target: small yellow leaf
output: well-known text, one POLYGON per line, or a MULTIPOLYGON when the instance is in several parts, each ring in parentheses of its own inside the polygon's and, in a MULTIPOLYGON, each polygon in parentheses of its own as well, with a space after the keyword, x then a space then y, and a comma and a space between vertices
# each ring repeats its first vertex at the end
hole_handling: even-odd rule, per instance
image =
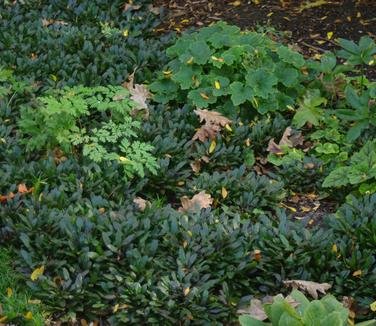
POLYGON ((43 275, 45 268, 46 267, 42 266, 40 267, 35 269, 32 273, 30 277, 32 281, 36 281, 41 275, 43 275))
POLYGON ((57 77, 56 75, 52 74, 50 75, 52 80, 56 82, 58 78, 57 77))
POLYGON ((374 302, 370 304, 370 307, 371 311, 376 312, 376 301, 374 301, 374 302))
POLYGON ((221 87, 220 82, 219 81, 215 81, 215 87, 218 91, 221 87))
POLYGON ((188 64, 192 64, 194 59, 192 56, 189 60, 188 59, 186 63, 188 64))
POLYGON ((322 58, 322 55, 317 53, 313 56, 314 59, 319 60, 322 58))
POLYGON ((214 61, 219 62, 224 62, 224 59, 223 58, 219 58, 215 56, 213 56, 210 58, 214 61))
POLYGON ((13 295, 13 290, 12 289, 8 287, 7 290, 7 296, 10 297, 13 295))
POLYGON ((269 12, 267 15, 267 17, 271 17, 273 14, 273 12, 269 12))
POLYGON ((129 33, 129 30, 127 29, 123 31, 123 35, 124 37, 128 37, 129 33))
POLYGON ((130 160, 128 158, 121 156, 119 158, 120 163, 121 162, 130 162, 130 160))
POLYGON ((186 23, 189 23, 189 19, 184 19, 180 22, 184 24, 186 23))
POLYGON ((221 192, 222 198, 225 199, 228 195, 228 193, 225 187, 222 187, 221 192))
POLYGON ((368 63, 369 66, 370 64, 370 66, 374 64, 376 62, 374 60, 370 60, 368 63))
POLYGON ((337 245, 334 243, 332 247, 332 252, 337 253, 338 251, 337 245))
POLYGON ((119 310, 119 306, 121 305, 117 304, 113 307, 113 313, 115 313, 119 310))
POLYGON ((251 142, 249 138, 247 138, 245 142, 245 144, 248 148, 251 144, 251 142))
POLYGON ((172 75, 172 71, 170 70, 166 70, 168 71, 163 71, 163 75, 167 77, 171 76, 172 75))
POLYGON ((193 234, 192 233, 189 229, 187 232, 187 233, 189 237, 192 237, 193 234))
POLYGON ((33 316, 32 312, 30 311, 28 311, 25 315, 25 319, 30 320, 32 320, 33 316))
POLYGON ((35 299, 29 299, 28 302, 28 304, 41 304, 41 300, 35 299))
POLYGON ((190 293, 190 288, 188 287, 183 289, 185 290, 183 292, 185 297, 186 296, 190 293))
POLYGON ((362 270, 358 270, 354 271, 352 275, 355 276, 355 277, 363 275, 362 274, 362 270))
POLYGON ((323 40, 317 40, 316 42, 321 45, 325 43, 327 41, 323 40))
POLYGON ((9 318, 6 316, 2 316, 4 317, 0 317, 0 323, 4 322, 9 318))
POLYGON ((236 7, 241 5, 241 1, 237 0, 237 1, 232 2, 229 4, 236 7))
POLYGON ((200 95, 203 99, 207 100, 210 98, 206 95, 208 94, 206 94, 202 92, 201 91, 200 95))
POLYGON ((330 40, 333 36, 333 32, 328 32, 327 35, 328 40, 330 40))
POLYGON ((89 326, 88 322, 84 319, 82 319, 80 320, 81 326, 89 326))
POLYGON ((185 181, 178 181, 177 185, 178 184, 180 186, 184 185, 185 183, 185 181))
POLYGON ((209 154, 213 153, 216 147, 216 143, 215 140, 213 140, 210 145, 209 150, 209 154))
POLYGON ((183 242, 183 246, 184 250, 188 245, 188 242, 186 241, 183 242))
POLYGON ((228 124, 225 125, 226 130, 229 130, 227 131, 232 132, 232 129, 230 125, 228 124))
POLYGON ((361 17, 361 13, 359 12, 358 11, 356 17, 359 18, 361 17))

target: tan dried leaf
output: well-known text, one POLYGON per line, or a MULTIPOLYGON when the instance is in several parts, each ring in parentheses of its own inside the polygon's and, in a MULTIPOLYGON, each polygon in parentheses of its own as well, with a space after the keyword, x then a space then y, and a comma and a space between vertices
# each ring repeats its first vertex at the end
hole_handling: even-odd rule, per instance
POLYGON ((310 281, 298 280, 287 280, 282 282, 285 284, 283 285, 290 286, 294 289, 300 289, 309 293, 314 299, 318 299, 318 293, 326 294, 326 291, 331 288, 331 284, 327 283, 318 283, 310 281))
POLYGON ((155 7, 151 4, 149 4, 148 7, 149 11, 154 14, 157 15, 161 14, 160 13, 160 9, 159 7, 155 7))
POLYGON ((201 169, 201 161, 200 159, 196 159, 193 163, 190 164, 191 168, 192 168, 193 172, 198 173, 201 169))
POLYGON ((194 211, 197 209, 210 208, 213 202, 213 200, 210 194, 207 194, 203 191, 195 195, 190 199, 186 196, 182 197, 181 200, 182 207, 179 208, 179 211, 183 212, 194 211))
POLYGON ((268 317, 264 310, 262 301, 257 299, 252 299, 248 308, 244 309, 239 309, 238 312, 240 314, 245 314, 250 315, 255 319, 262 321, 267 319, 268 317))
POLYGON ((147 107, 146 100, 152 97, 151 94, 145 85, 139 84, 134 84, 134 80, 135 70, 133 73, 129 75, 128 80, 130 81, 123 83, 123 87, 129 90, 129 91, 131 95, 131 99, 139 105, 139 109, 146 109, 147 111, 147 107))
POLYGON ((271 153, 277 154, 283 154, 283 150, 282 150, 281 146, 287 146, 291 148, 293 148, 298 145, 302 145, 304 140, 304 136, 303 138, 301 131, 294 134, 292 133, 293 131, 291 127, 287 127, 284 132, 278 144, 274 141, 274 137, 269 141, 267 151, 271 153))
POLYGON ((210 139, 211 140, 215 139, 217 134, 220 132, 221 128, 219 125, 217 125, 210 123, 206 123, 206 124, 199 128, 196 132, 192 139, 193 141, 198 139, 199 140, 202 142, 204 142, 210 139))
POLYGON ((210 123, 224 127, 228 124, 231 124, 231 120, 223 116, 219 113, 214 111, 209 111, 205 109, 204 110, 198 109, 194 110, 195 114, 199 116, 201 122, 205 121, 206 123, 210 123))
POLYGON ((279 145, 275 143, 274 138, 270 139, 270 140, 268 144, 267 151, 271 153, 278 154, 283 154, 283 152, 279 145))
POLYGON ((133 201, 138 207, 141 211, 143 211, 147 208, 145 207, 150 203, 144 199, 140 197, 135 197, 133 200, 133 201))

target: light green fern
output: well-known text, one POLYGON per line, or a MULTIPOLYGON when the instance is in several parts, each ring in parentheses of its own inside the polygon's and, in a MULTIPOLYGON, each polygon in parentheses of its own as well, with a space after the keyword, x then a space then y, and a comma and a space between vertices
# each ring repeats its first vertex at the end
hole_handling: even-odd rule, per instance
POLYGON ((28 150, 52 149, 58 147, 66 153, 71 153, 74 148, 82 150, 82 154, 97 163, 116 162, 123 167, 125 179, 137 174, 143 178, 146 170, 156 174, 158 165, 156 159, 152 154, 153 148, 150 144, 138 141, 138 133, 141 126, 141 122, 133 118, 131 114, 136 105, 130 98, 128 90, 121 87, 110 86, 106 87, 94 87, 90 88, 80 86, 56 91, 52 94, 38 99, 38 106, 34 108, 27 107, 22 109, 21 118, 18 123, 28 150))

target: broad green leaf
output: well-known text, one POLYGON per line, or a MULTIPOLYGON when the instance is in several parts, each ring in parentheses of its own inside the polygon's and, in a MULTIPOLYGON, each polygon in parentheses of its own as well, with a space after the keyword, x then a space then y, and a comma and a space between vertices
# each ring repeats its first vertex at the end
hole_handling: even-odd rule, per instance
POLYGON ((347 324, 347 318, 344 322, 343 320, 340 313, 336 311, 334 311, 332 312, 324 318, 322 320, 320 324, 320 325, 341 326, 346 326, 347 324))
POLYGON ((253 92, 251 87, 247 86, 240 82, 234 82, 230 85, 231 95, 231 99, 234 105, 237 106, 244 103, 244 102, 252 100, 253 96, 253 92))
POLYGON ((212 52, 206 42, 202 41, 196 41, 192 43, 191 43, 189 47, 190 53, 191 54, 193 58, 193 62, 199 64, 204 64, 208 61, 211 56, 212 52))
POLYGON ((345 185, 349 183, 348 175, 349 169, 349 167, 341 167, 332 171, 325 179, 323 183, 323 187, 340 187, 345 185))
POLYGON ((253 318, 253 317, 245 315, 243 315, 239 317, 239 322, 241 326, 267 326, 268 324, 253 318))
POLYGON ((323 304, 318 300, 312 300, 304 311, 303 316, 304 325, 307 326, 316 326, 321 325, 321 320, 327 315, 326 310, 323 304))
POLYGON ((278 80, 273 74, 273 73, 264 68, 260 68, 256 70, 248 72, 246 76, 247 85, 251 87, 251 88, 254 93, 254 95, 262 98, 267 99, 274 90, 273 86, 277 84, 278 80))
POLYGON ((303 67, 305 65, 305 61, 303 56, 299 53, 288 48, 289 47, 284 46, 280 46, 279 48, 278 46, 277 52, 280 58, 285 62, 291 64, 296 67, 299 68, 303 67))

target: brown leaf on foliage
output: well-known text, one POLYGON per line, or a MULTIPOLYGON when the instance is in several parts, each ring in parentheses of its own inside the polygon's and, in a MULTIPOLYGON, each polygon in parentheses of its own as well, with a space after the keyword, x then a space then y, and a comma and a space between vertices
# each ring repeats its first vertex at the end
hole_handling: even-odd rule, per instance
POLYGON ((217 125, 210 123, 209 124, 207 123, 198 129, 192 139, 193 141, 198 139, 199 140, 202 142, 204 142, 210 139, 211 140, 215 139, 217 134, 221 131, 221 127, 217 125))
POLYGON ((194 113, 199 116, 201 122, 205 121, 207 123, 212 123, 223 127, 232 122, 231 120, 223 116, 219 113, 214 111, 209 111, 205 109, 203 110, 199 109, 195 109, 197 110, 194 110, 194 113))
MULTIPOLYGON (((129 10, 139 10, 141 7, 141 5, 135 5, 131 3, 125 3, 123 6, 123 11, 125 12, 129 10)), ((131 0, 130 2, 132 2, 131 0)))
POLYGON ((150 204, 149 202, 144 199, 140 197, 135 197, 133 200, 133 201, 141 211, 143 211, 147 208, 145 207, 150 204))
POLYGON ((252 299, 248 308, 244 309, 239 309, 237 312, 240 314, 245 314, 250 315, 255 319, 262 321, 267 319, 268 317, 264 310, 262 301, 258 299, 252 299))
MULTIPOLYGON (((32 193, 34 190, 34 188, 33 187, 29 189, 27 187, 25 184, 19 184, 17 188, 17 193, 22 194, 32 193)), ((13 198, 17 195, 12 192, 11 192, 7 195, 0 195, 0 203, 5 203, 9 200, 13 199, 13 198)))
POLYGON ((220 132, 222 127, 231 124, 231 120, 223 116, 218 112, 198 109, 194 110, 195 114, 199 116, 201 123, 205 121, 205 124, 198 129, 192 139, 193 140, 200 140, 202 143, 210 139, 211 140, 215 139, 216 135, 220 132))
POLYGON ((62 20, 45 19, 43 17, 42 22, 42 26, 44 27, 48 27, 48 26, 53 24, 64 25, 64 26, 68 25, 68 23, 62 20))
POLYGON ((326 291, 331 288, 331 284, 327 283, 318 283, 310 281, 298 280, 285 280, 287 281, 283 281, 283 285, 290 286, 294 289, 300 289, 309 293, 314 299, 318 299, 318 293, 326 294, 326 291))
POLYGON ((287 146, 291 148, 293 148, 298 145, 302 145, 304 140, 304 139, 301 132, 300 131, 295 133, 295 134, 292 133, 293 131, 291 127, 287 127, 284 132, 278 144, 274 141, 274 138, 270 139, 267 149, 268 152, 273 153, 279 155, 283 154, 283 150, 282 150, 281 146, 287 146))
POLYGON ((198 173, 201 169, 201 161, 200 159, 196 159, 193 163, 190 164, 191 168, 192 168, 193 172, 198 173))
POLYGON ((145 85, 139 84, 134 84, 134 80, 135 70, 133 73, 129 75, 128 80, 130 81, 123 83, 123 87, 129 90, 129 91, 131 95, 131 99, 139 105, 139 109, 146 109, 147 111, 147 107, 146 100, 152 97, 151 94, 145 85))
POLYGON ((155 7, 151 4, 149 4, 148 7, 149 11, 154 14, 157 15, 161 14, 160 13, 160 9, 159 7, 155 7))
POLYGON ((213 200, 210 194, 207 194, 203 191, 195 195, 190 199, 186 196, 182 197, 181 200, 182 207, 179 208, 179 211, 183 212, 194 211, 197 209, 210 208, 213 202, 213 200))

